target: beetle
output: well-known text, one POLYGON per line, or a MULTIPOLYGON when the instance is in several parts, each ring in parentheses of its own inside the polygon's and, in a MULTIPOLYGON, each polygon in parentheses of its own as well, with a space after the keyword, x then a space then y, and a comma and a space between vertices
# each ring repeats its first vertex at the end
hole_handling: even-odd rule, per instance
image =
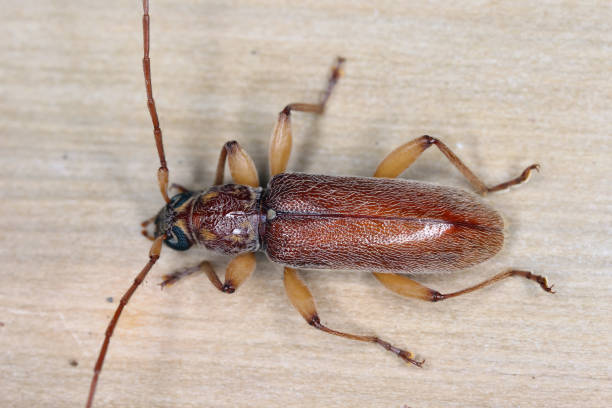
POLYGON ((369 271, 387 288, 400 295, 435 302, 471 292, 511 276, 518 276, 537 282, 544 291, 554 293, 545 277, 521 270, 509 270, 466 289, 443 294, 398 273, 405 272, 417 273, 428 270, 453 271, 473 266, 494 256, 504 244, 503 221, 499 213, 473 194, 456 188, 399 179, 395 178, 407 168, 429 147, 436 146, 463 175, 480 195, 496 192, 527 181, 532 171, 540 169, 538 164, 529 165, 518 177, 489 188, 439 139, 425 135, 400 146, 382 160, 372 177, 337 177, 318 175, 285 173, 292 145, 291 112, 323 114, 328 100, 342 73, 344 58, 338 58, 331 72, 327 87, 318 103, 291 103, 281 111, 271 137, 269 152, 269 167, 272 178, 265 189, 261 188, 253 161, 236 141, 227 142, 221 150, 213 186, 203 191, 192 191, 174 184, 179 194, 168 196, 168 171, 161 130, 152 90, 149 51, 150 18, 148 0, 143 0, 143 67, 148 106, 160 163, 157 178, 161 194, 166 203, 156 216, 142 223, 143 228, 154 225, 153 236, 144 228, 142 234, 153 241, 148 261, 121 299, 109 324, 95 365, 86 406, 92 405, 97 383, 114 329, 125 306, 160 256, 162 243, 175 250, 182 251, 198 245, 233 257, 226 269, 223 283, 209 262, 203 261, 199 265, 164 276, 163 286, 169 285, 188 275, 202 270, 217 289, 226 293, 234 293, 255 269, 255 252, 264 251, 271 260, 284 265, 284 287, 291 303, 310 325, 324 332, 353 340, 377 344, 407 362, 420 367, 425 362, 417 360, 412 352, 399 348, 376 336, 351 334, 330 328, 321 323, 310 291, 298 275, 297 269, 347 269, 369 271), (223 184, 226 162, 234 184, 223 184))

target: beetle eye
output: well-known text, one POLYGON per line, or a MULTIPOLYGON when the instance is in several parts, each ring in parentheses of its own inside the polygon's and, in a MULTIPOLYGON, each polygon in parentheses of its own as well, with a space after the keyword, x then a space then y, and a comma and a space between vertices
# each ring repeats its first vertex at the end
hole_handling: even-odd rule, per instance
POLYGON ((169 236, 164 242, 171 248, 176 250, 183 251, 189 249, 191 245, 184 232, 178 226, 173 226, 169 232, 169 236))
POLYGON ((185 192, 176 195, 172 197, 170 202, 169 205, 171 208, 175 209, 181 206, 184 202, 190 198, 193 194, 192 192, 185 192))

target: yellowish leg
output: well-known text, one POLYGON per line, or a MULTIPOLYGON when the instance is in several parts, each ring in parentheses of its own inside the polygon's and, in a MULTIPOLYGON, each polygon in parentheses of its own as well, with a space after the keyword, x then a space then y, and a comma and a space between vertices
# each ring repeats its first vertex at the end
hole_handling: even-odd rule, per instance
POLYGON ((331 72, 327 87, 318 104, 296 103, 292 103, 288 105, 279 113, 279 117, 271 137, 269 149, 269 167, 271 176, 284 172, 286 168, 291 152, 292 143, 291 116, 291 111, 298 111, 319 114, 324 113, 325 106, 337 82, 342 75, 342 66, 345 60, 339 57, 331 72))
POLYGON ((317 329, 330 334, 358 341, 367 342, 377 344, 401 358, 405 361, 421 367, 424 362, 415 360, 413 353, 400 349, 381 339, 375 336, 365 336, 352 334, 338 331, 328 328, 321 323, 317 313, 313 296, 306 285, 299 277, 296 270, 285 266, 284 273, 284 284, 286 292, 290 300, 293 305, 309 324, 317 329))
MULTIPOLYGON (((174 284, 179 280, 185 277, 201 271, 205 273, 213 285, 218 289, 226 293, 233 293, 242 283, 248 279, 255 269, 256 262, 254 253, 245 253, 237 256, 231 260, 226 269, 224 283, 221 283, 212 265, 207 261, 203 261, 199 265, 181 270, 168 275, 164 275, 161 285, 163 287, 174 284)), ((245 150, 235 141, 231 141, 225 143, 220 153, 214 185, 223 184, 225 165, 227 161, 232 178, 235 183, 255 187, 259 186, 258 174, 253 161, 245 150)))
POLYGON ((259 180, 257 171, 253 161, 246 151, 242 149, 238 142, 234 141, 230 141, 225 143, 221 150, 218 162, 214 185, 218 185, 223 184, 225 164, 227 160, 232 180, 237 184, 255 187, 259 187, 259 180))
POLYGON ((176 183, 172 183, 170 186, 170 190, 176 190, 179 194, 187 192, 189 192, 189 189, 181 185, 176 183))
MULTIPOLYGON (((514 185, 519 184, 527 180, 531 170, 539 168, 537 164, 527 167, 519 177, 490 188, 474 175, 447 146, 440 141, 429 136, 422 136, 399 147, 386 156, 379 165, 374 176, 379 177, 395 178, 406 169, 419 157, 421 153, 434 143, 442 152, 460 171, 480 194, 502 190, 514 185)), ((520 276, 538 283, 545 291, 553 293, 551 285, 549 288, 545 276, 535 275, 527 271, 511 270, 499 274, 478 284, 463 290, 447 294, 442 294, 423 285, 405 276, 391 273, 373 273, 374 277, 386 287, 397 294, 407 297, 411 297, 434 302, 465 294, 484 287, 503 279, 513 276, 520 276)))
POLYGON ((391 273, 373 273, 374 277, 388 289, 402 296, 415 298, 428 301, 435 302, 447 299, 468 293, 487 286, 504 279, 513 276, 520 276, 538 283, 543 290, 551 293, 555 293, 552 289, 553 286, 549 286, 545 277, 533 274, 529 271, 511 270, 499 274, 480 283, 462 290, 446 294, 442 294, 423 285, 405 276, 391 273))
POLYGON ((256 266, 256 262, 254 253, 245 253, 237 256, 231 260, 226 269, 225 274, 225 280, 222 284, 212 266, 208 261, 202 261, 199 265, 192 267, 163 276, 162 287, 168 286, 174 284, 179 280, 185 277, 201 271, 206 275, 214 286, 219 290, 226 293, 233 293, 244 282, 251 276, 256 266))
POLYGON ((432 145, 436 145, 440 150, 448 159, 464 176, 478 193, 482 195, 492 192, 503 190, 515 185, 520 184, 528 180, 532 170, 539 170, 539 164, 533 164, 528 167, 519 176, 515 178, 492 187, 487 187, 444 143, 437 139, 429 136, 422 136, 399 147, 386 156, 379 165, 374 175, 376 177, 380 177, 395 178, 412 164, 421 154, 424 151, 432 145))

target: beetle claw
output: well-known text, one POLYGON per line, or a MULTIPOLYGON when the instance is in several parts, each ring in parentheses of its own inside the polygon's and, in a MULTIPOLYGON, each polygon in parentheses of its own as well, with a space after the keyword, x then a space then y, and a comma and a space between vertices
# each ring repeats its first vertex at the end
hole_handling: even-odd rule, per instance
POLYGON ((547 292, 548 292, 553 294, 557 292, 551 289, 554 287, 554 284, 549 286, 548 285, 547 279, 545 277, 540 277, 542 278, 537 280, 537 282, 540 284, 541 288, 547 292))
POLYGON ((176 273, 168 275, 163 275, 162 278, 163 280, 159 285, 161 289, 164 289, 165 287, 173 285, 179 278, 176 273))
POLYGON ((420 361, 412 359, 409 359, 408 362, 420 368, 422 368, 422 367, 426 360, 424 359, 420 361))
POLYGON ((414 359, 414 355, 413 353, 402 350, 401 352, 397 354, 398 356, 408 363, 410 363, 416 366, 421 368, 425 361, 426 360, 419 361, 414 359))

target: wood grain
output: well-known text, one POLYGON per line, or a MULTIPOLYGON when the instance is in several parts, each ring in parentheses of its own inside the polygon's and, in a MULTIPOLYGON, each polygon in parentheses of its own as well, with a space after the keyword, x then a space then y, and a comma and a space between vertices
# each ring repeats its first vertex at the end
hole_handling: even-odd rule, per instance
MULTIPOLYGON (((279 110, 289 102, 313 102, 323 88, 330 64, 338 54, 347 58, 346 72, 322 118, 297 113, 294 118, 294 150, 288 168, 301 172, 367 176, 393 147, 426 133, 440 138, 491 185, 517 175, 525 166, 538 161, 543 169, 526 185, 486 198, 509 223, 505 248, 492 260, 461 273, 420 276, 420 281, 441 291, 460 289, 512 266, 547 275, 559 293, 550 296, 531 283, 517 278, 448 302, 430 304, 391 295, 367 273, 311 271, 303 274, 317 300, 321 320, 330 327, 358 333, 375 333, 413 351, 428 361, 423 369, 411 367, 375 347, 325 335, 307 326, 283 294, 281 267, 259 256, 256 274, 233 296, 221 294, 199 275, 161 292, 158 285, 164 273, 208 259, 221 269, 228 260, 196 249, 182 255, 167 249, 119 323, 101 378, 96 401, 98 407, 346 407, 543 407, 608 406, 611 397, 612 185, 612 107, 612 3, 605 1, 529 2, 491 1, 432 2, 266 1, 157 1, 151 5, 153 84, 165 138, 171 181, 201 189, 213 180, 218 151, 226 140, 237 139, 253 157, 263 182, 267 182, 267 142, 279 110)), ((0 258, 3 282, 0 291, 0 406, 10 407, 82 406, 105 327, 120 296, 146 261, 150 243, 141 236, 139 224, 163 205, 156 183, 157 160, 146 106, 141 64, 141 9, 138 1, 74 2, 0 2, 3 17, 0 26, 0 258)), ((438 151, 427 151, 403 177, 470 188, 438 151)))

